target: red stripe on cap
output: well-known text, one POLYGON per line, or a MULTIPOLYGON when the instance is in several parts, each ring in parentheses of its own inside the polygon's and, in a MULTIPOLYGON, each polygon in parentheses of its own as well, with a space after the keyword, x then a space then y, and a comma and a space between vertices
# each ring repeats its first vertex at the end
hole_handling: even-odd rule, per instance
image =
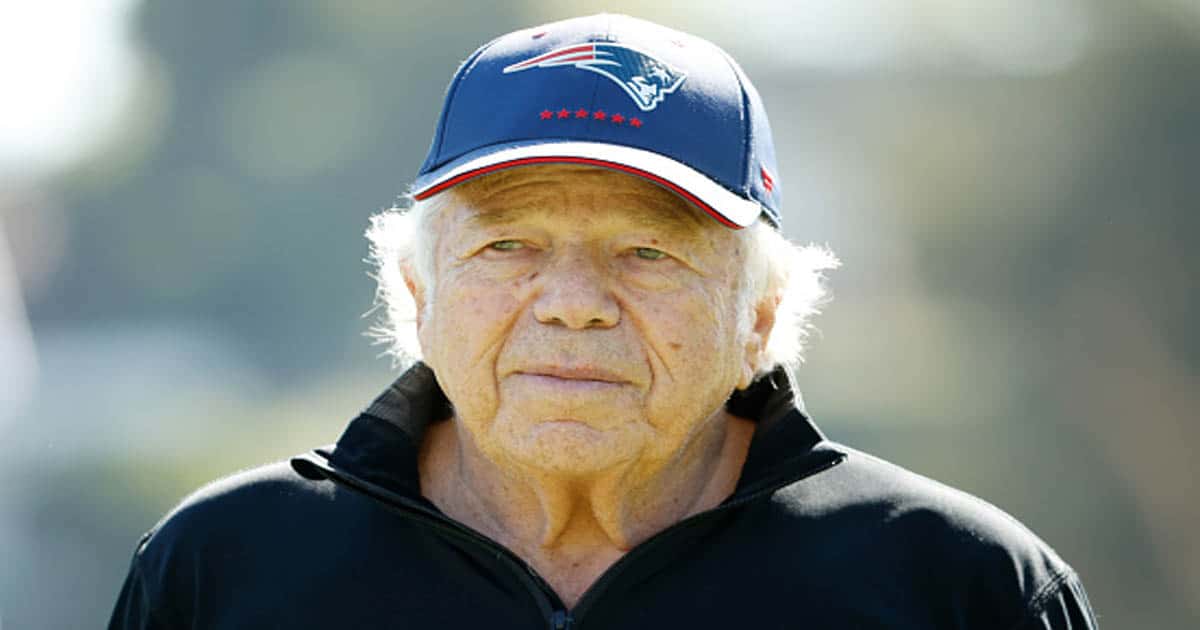
POLYGON ((520 70, 543 61, 563 55, 585 52, 590 52, 594 53, 594 46, 590 43, 552 52, 521 62, 509 67, 515 70, 520 70))
POLYGON ((709 205, 688 191, 670 181, 652 173, 621 163, 591 158, 568 156, 541 156, 523 158, 481 167, 461 174, 413 195, 414 199, 423 200, 454 186, 476 177, 507 168, 525 165, 549 163, 570 163, 597 166, 614 169, 638 176, 663 186, 697 206, 722 224, 733 229, 742 229, 742 227, 724 217, 709 205))

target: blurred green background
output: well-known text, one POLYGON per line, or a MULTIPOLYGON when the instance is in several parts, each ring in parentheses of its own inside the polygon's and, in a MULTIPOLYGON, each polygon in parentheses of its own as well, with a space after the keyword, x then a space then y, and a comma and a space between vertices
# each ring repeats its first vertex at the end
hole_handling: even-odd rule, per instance
POLYGON ((515 28, 600 10, 632 13, 712 39, 738 58, 763 93, 776 135, 789 237, 829 244, 844 261, 800 376, 810 411, 829 435, 986 498, 1026 522, 1079 570, 1105 628, 1200 628, 1200 463, 1200 330, 1200 175, 1200 4, 1194 0, 871 0, 513 3, 332 1, 51 0, 3 5, 0 16, 0 320, 0 629, 103 627, 139 536, 179 499, 209 479, 333 441, 347 421, 395 376, 366 337, 374 288, 364 263, 366 218, 403 194, 428 146, 445 85, 458 62, 483 41, 515 28))

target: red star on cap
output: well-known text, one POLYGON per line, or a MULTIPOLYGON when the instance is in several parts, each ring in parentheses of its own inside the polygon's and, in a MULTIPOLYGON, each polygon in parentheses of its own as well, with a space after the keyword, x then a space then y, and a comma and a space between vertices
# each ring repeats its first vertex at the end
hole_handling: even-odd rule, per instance
POLYGON ((618 114, 613 114, 610 118, 611 121, 616 124, 622 124, 625 119, 623 115, 616 113, 618 114))
POLYGON ((636 117, 631 117, 628 122, 631 126, 636 128, 640 128, 643 124, 642 120, 636 117))
POLYGON ((584 109, 585 108, 581 108, 575 111, 575 118, 588 118, 588 110, 584 109))
POLYGON ((552 112, 548 110, 543 110, 540 114, 540 118, 544 120, 549 119, 553 116, 552 112))
POLYGON ((562 108, 558 113, 558 118, 562 119, 567 118, 570 116, 571 112, 565 108, 562 108))
POLYGON ((606 117, 606 113, 601 110, 599 110, 593 113, 593 118, 597 120, 604 120, 606 117))

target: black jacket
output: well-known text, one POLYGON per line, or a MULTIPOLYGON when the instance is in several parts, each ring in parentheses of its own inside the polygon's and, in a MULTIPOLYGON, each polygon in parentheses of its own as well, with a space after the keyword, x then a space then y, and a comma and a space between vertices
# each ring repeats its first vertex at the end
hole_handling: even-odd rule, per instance
POLYGON ((730 411, 759 422, 736 491, 718 507, 683 520, 632 549, 601 577, 570 611, 531 568, 507 549, 448 517, 420 495, 415 456, 425 425, 449 416, 449 406, 428 368, 418 363, 350 424, 336 446, 220 480, 189 497, 140 541, 109 628, 319 628, 333 630, 357 628, 572 628, 576 630, 658 628, 975 629, 979 630, 1086 629, 1097 627, 1077 575, 1043 542, 1007 514, 981 500, 825 438, 797 407, 790 379, 782 369, 729 400, 730 411))

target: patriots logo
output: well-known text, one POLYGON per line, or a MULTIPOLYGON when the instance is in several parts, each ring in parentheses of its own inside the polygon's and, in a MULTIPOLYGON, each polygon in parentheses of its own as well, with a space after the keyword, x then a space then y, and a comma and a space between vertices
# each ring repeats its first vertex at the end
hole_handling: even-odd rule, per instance
POLYGON ((685 81, 686 74, 646 54, 621 45, 606 43, 594 43, 564 47, 508 66, 502 72, 506 74, 536 68, 571 66, 600 74, 615 82, 630 96, 642 111, 651 111, 685 81))

